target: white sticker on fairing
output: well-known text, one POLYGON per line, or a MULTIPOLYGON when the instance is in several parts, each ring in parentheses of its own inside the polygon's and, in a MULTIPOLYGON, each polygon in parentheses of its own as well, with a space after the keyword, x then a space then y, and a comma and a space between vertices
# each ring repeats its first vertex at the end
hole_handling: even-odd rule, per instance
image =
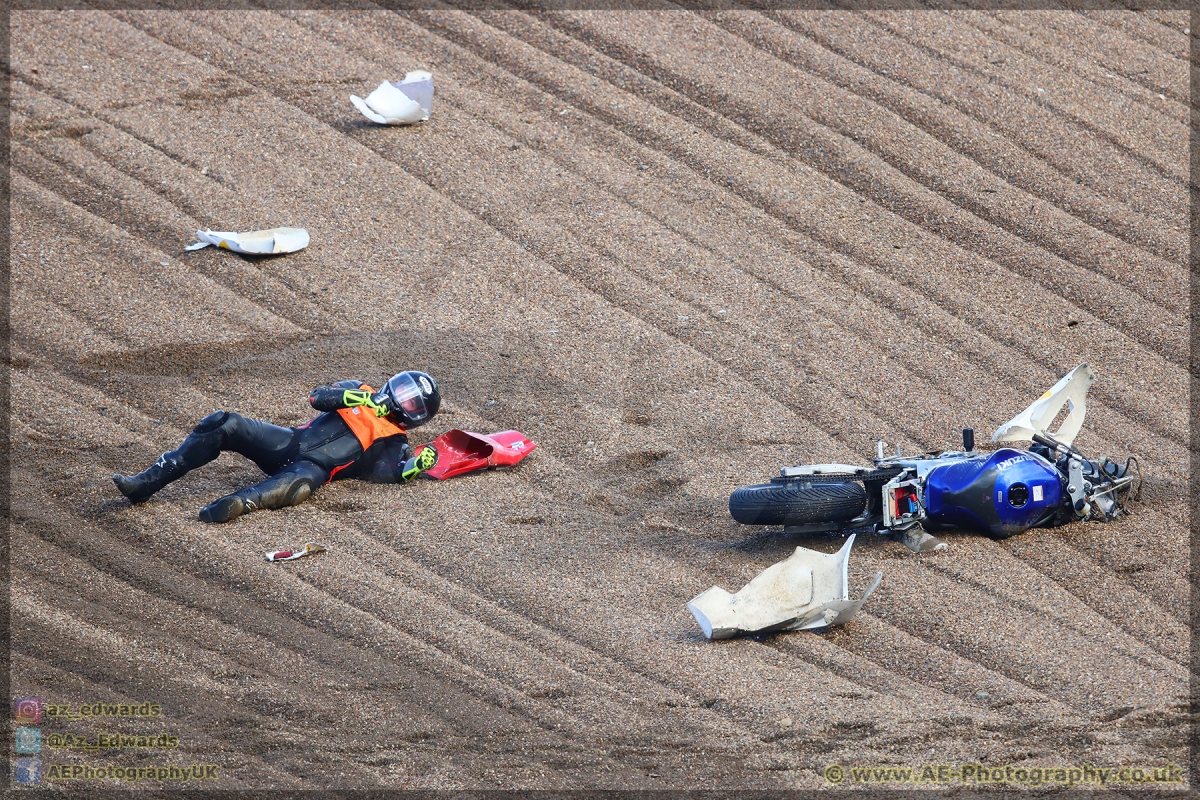
POLYGON ((1032 489, 1032 494, 1034 502, 1041 502, 1043 499, 1043 487, 1040 485, 1035 485, 1032 489))

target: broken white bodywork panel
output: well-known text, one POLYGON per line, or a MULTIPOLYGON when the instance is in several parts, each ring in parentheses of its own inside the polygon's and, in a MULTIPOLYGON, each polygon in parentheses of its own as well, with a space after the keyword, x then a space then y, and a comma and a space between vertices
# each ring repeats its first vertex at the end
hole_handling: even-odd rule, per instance
POLYGON ((210 245, 248 255, 265 255, 295 252, 309 245, 309 233, 303 228, 274 228, 272 229, 241 233, 206 230, 197 232, 197 237, 202 241, 185 247, 190 252, 210 245))
POLYGON ((1075 368, 1030 406, 996 431, 991 440, 997 442, 1032 440, 1034 434, 1047 435, 1047 429, 1065 404, 1068 413, 1057 431, 1048 434, 1069 447, 1081 428, 1086 414, 1086 396, 1096 377, 1086 362, 1075 368))
POLYGON ((402 82, 385 81, 364 99, 352 94, 350 98, 357 109, 369 119, 379 124, 394 125, 406 125, 430 119, 433 95, 433 83, 431 73, 423 71, 408 72, 402 82))
POLYGON ((687 605, 708 639, 725 639, 737 634, 765 631, 811 629, 845 624, 855 615, 880 582, 883 573, 877 574, 871 585, 859 599, 850 601, 848 589, 848 557, 856 535, 851 535, 838 553, 826 554, 800 547, 789 558, 766 569, 734 595, 715 586, 697 596, 687 605))

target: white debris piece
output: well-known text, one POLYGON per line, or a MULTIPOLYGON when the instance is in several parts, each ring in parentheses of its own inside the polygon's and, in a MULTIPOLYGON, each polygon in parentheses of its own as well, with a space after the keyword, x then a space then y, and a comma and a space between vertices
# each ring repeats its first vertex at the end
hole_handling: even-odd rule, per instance
POLYGON ((1096 377, 1086 362, 1072 370, 1030 406, 996 431, 991 440, 997 442, 1020 441, 1032 440, 1034 434, 1045 436, 1050 425, 1065 404, 1069 412, 1057 431, 1049 435, 1069 446, 1082 427, 1086 411, 1086 396, 1096 377))
POLYGON ((376 123, 390 125, 405 125, 428 120, 431 113, 433 94, 432 74, 424 71, 414 71, 406 74, 404 80, 399 82, 384 81, 364 100, 356 95, 351 95, 350 100, 360 112, 376 123))
POLYGON ((850 621, 879 584, 883 573, 878 573, 870 586, 858 600, 848 600, 848 557, 856 535, 851 535, 838 553, 826 554, 800 547, 789 558, 766 569, 734 595, 715 586, 697 596, 687 605, 708 639, 725 639, 737 634, 767 631, 812 629, 844 624, 850 621))
POLYGON ((289 253, 304 249, 310 242, 309 233, 303 228, 274 228, 266 230, 241 233, 206 230, 197 232, 197 237, 201 241, 186 247, 185 250, 194 251, 211 245, 247 255, 261 255, 289 253))
POLYGON ((275 562, 288 561, 297 559, 326 551, 326 547, 322 545, 312 542, 307 542, 302 550, 290 550, 272 551, 265 554, 266 560, 270 562, 275 562))

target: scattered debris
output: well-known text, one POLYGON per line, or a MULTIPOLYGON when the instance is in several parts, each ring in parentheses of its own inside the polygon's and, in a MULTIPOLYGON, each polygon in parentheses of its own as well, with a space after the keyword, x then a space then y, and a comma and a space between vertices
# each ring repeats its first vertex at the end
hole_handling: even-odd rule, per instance
MULTIPOLYGON (((489 435, 455 429, 450 429, 431 442, 439 454, 437 465, 421 474, 441 480, 477 470, 501 466, 514 466, 538 446, 518 431, 511 430, 489 435)), ((420 453, 424 446, 415 449, 414 456, 420 453)))
POLYGON ((309 244, 310 238, 308 232, 302 228, 290 228, 282 227, 243 233, 214 231, 210 229, 196 232, 200 242, 187 246, 185 250, 192 251, 213 245, 219 248, 249 255, 263 255, 289 253, 303 249, 309 244))
POLYGON ((310 542, 305 544, 303 550, 283 550, 268 552, 265 555, 267 561, 272 562, 288 561, 327 551, 326 547, 316 543, 310 542))
POLYGON ((352 94, 350 98, 357 109, 370 120, 384 125, 406 125, 430 119, 433 94, 432 74, 424 71, 414 71, 406 74, 404 80, 399 82, 384 81, 364 99, 352 94))
POLYGON ((902 530, 893 529, 892 535, 895 540, 903 544, 914 552, 926 552, 947 549, 948 545, 936 537, 928 533, 920 524, 916 523, 902 530))
POLYGON ((826 554, 798 547, 791 557, 766 569, 734 595, 715 586, 697 596, 687 605, 708 639, 725 639, 740 633, 813 629, 845 624, 854 616, 879 584, 883 573, 878 574, 861 598, 851 602, 848 593, 848 557, 855 538, 852 533, 838 553, 826 554))

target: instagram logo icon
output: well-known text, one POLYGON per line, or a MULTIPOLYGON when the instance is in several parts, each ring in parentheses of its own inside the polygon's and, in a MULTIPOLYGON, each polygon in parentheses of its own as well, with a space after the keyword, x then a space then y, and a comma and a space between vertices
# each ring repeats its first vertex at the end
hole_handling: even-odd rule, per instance
POLYGON ((23 698, 17 698, 14 702, 14 714, 17 722, 22 723, 38 723, 42 718, 42 705, 40 699, 35 697, 25 697, 23 698))

